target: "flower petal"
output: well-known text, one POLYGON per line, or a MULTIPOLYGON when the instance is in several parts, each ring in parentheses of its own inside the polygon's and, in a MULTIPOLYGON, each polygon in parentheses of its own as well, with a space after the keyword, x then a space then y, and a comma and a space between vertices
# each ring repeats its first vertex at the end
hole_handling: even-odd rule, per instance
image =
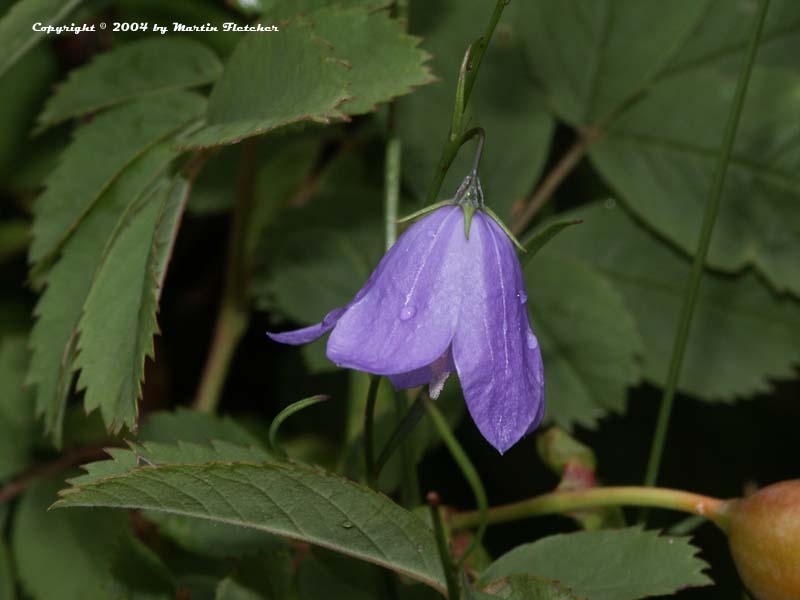
POLYGON ((286 332, 278 333, 267 332, 267 336, 276 341, 281 343, 293 345, 299 345, 311 342, 317 339, 332 329, 333 329, 339 319, 346 310, 346 307, 334 309, 324 317, 322 322, 303 328, 286 332))
POLYGON ((338 365, 378 374, 400 374, 426 367, 443 354, 450 344, 455 331, 461 299, 464 290, 463 279, 472 261, 464 233, 462 209, 448 206, 437 210, 419 221, 406 231, 384 257, 375 272, 371 287, 349 307, 337 324, 329 339, 327 352, 328 358, 338 365))
POLYGON ((451 348, 448 348, 446 352, 434 362, 427 366, 409 372, 391 375, 388 376, 395 389, 404 389, 429 384, 429 395, 432 399, 436 399, 439 395, 449 375, 456 370, 453 360, 451 348))
POLYGON ((476 259, 469 300, 462 303, 457 330, 453 342, 454 359, 470 414, 482 434, 501 454, 540 424, 544 411, 544 381, 542 360, 538 342, 530 327, 521 268, 513 246, 507 236, 492 219, 478 211, 473 220, 470 243, 474 241, 481 250, 476 259))

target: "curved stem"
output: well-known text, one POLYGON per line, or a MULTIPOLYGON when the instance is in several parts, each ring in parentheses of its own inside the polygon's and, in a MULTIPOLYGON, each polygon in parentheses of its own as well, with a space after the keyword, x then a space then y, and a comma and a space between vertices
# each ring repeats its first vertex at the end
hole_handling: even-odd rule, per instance
POLYGON ((273 420, 268 431, 268 441, 270 449, 276 454, 283 458, 287 457, 286 452, 279 443, 277 438, 279 430, 284 421, 294 414, 306 408, 327 400, 331 397, 325 395, 318 395, 297 401, 281 411, 273 420))
POLYGON ((675 394, 681 370, 690 330, 701 278, 722 196, 728 166, 761 33, 770 0, 761 0, 759 11, 754 22, 745 59, 741 69, 734 98, 729 113, 709 201, 706 206, 702 227, 687 284, 680 316, 678 330, 674 343, 662 400, 652 444, 645 479, 645 485, 653 485, 657 480, 659 472, 675 394))
POLYGON ((475 514, 476 518, 477 529, 469 545, 458 561, 458 566, 463 565, 472 552, 479 547, 489 522, 489 516, 488 502, 483 484, 477 471, 450 429, 444 417, 431 399, 425 396, 425 406, 430 417, 454 460, 472 489, 478 508, 475 514))
MULTIPOLYGON (((604 507, 631 506, 669 509, 705 517, 725 531, 728 525, 727 502, 723 500, 680 490, 637 486, 621 486, 619 487, 600 487, 577 491, 558 491, 545 494, 521 501, 491 508, 488 512, 488 523, 496 524, 536 516, 569 513, 577 510, 604 507)), ((449 523, 453 529, 471 528, 481 523, 480 511, 451 513, 449 523)))

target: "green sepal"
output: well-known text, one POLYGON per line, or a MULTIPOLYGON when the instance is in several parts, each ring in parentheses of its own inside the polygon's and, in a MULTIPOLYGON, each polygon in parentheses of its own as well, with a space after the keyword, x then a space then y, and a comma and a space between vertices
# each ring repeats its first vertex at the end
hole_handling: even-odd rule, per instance
POLYGON ((397 223, 400 224, 405 223, 426 215, 444 206, 453 205, 457 203, 451 199, 438 202, 427 206, 398 220, 397 223))
POLYGON ((572 225, 580 224, 584 221, 580 220, 569 220, 559 221, 551 224, 544 229, 532 234, 525 240, 524 247, 527 253, 521 260, 521 264, 523 268, 535 255, 542 247, 564 229, 572 225))
POLYGON ((464 224, 465 236, 468 241, 469 237, 472 219, 476 211, 478 210, 476 206, 468 205, 460 205, 464 213, 464 224))
POLYGON ((527 248, 521 244, 510 230, 495 212, 486 205, 482 209, 496 222, 514 244, 521 253, 529 252, 527 248))

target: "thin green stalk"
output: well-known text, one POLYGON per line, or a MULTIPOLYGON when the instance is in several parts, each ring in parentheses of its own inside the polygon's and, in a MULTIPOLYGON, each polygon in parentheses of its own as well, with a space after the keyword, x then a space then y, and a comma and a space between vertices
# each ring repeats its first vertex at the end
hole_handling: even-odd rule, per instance
POLYGON ((384 209, 385 243, 387 251, 394 244, 397 238, 397 228, 399 213, 400 180, 402 153, 402 145, 400 139, 392 135, 386 144, 385 159, 385 175, 384 179, 385 195, 384 209))
POLYGON ((370 375, 370 382, 367 395, 364 419, 363 436, 363 443, 365 466, 368 484, 374 488, 376 485, 376 480, 373 476, 375 471, 374 466, 374 430, 375 408, 378 390, 382 378, 378 375, 370 375))
MULTIPOLYGON (((720 156, 718 160, 709 201, 706 207, 701 231, 688 280, 664 390, 644 481, 647 486, 655 485, 659 472, 675 395, 689 335, 700 282, 724 187, 725 179, 758 45, 770 0, 762 0, 755 20, 748 44, 746 56, 740 73, 724 134, 720 156)), ((642 520, 646 519, 646 513, 642 514, 642 520)))
POLYGON ((452 529, 457 530, 479 526, 485 517, 492 524, 507 522, 537 516, 570 513, 579 510, 606 507, 631 506, 669 509, 702 516, 713 522, 724 531, 728 526, 727 501, 680 490, 637 486, 622 486, 618 487, 599 487, 577 491, 556 491, 521 501, 491 508, 485 516, 478 511, 452 513, 448 521, 452 529))
POLYGON ((448 600, 459 600, 460 596, 460 590, 455 568, 452 559, 447 538, 442 521, 440 509, 440 500, 438 495, 434 492, 429 492, 426 498, 429 506, 437 548, 441 561, 446 583, 448 600))
MULTIPOLYGON (((401 490, 403 505, 406 507, 414 507, 420 505, 420 489, 416 456, 410 443, 401 443, 400 447, 402 471, 402 479, 401 490)), ((396 390, 394 395, 395 401, 395 412, 397 427, 401 426, 405 419, 404 411, 406 412, 407 404, 404 391, 396 390)), ((424 406, 420 412, 420 417, 424 410, 424 406)), ((378 463, 380 463, 381 457, 379 456, 378 463)))
POLYGON ((331 397, 324 395, 317 395, 295 402, 280 412, 273 420, 269 428, 268 435, 269 446, 272 451, 283 458, 288 456, 279 443, 277 438, 279 430, 284 421, 296 413, 306 408, 327 400, 331 397))
POLYGON ((402 444, 420 420, 425 412, 424 395, 424 391, 420 390, 414 403, 408 410, 402 420, 399 422, 379 456, 374 467, 374 479, 377 481, 383 468, 395 452, 402 444))
POLYGON ((489 522, 488 518, 489 514, 488 503, 484 487, 477 471, 461 446, 455 437, 445 419, 433 401, 425 396, 425 406, 430 417, 454 460, 472 489, 478 508, 477 529, 469 545, 457 563, 460 567, 480 544, 489 522))
POLYGON ((259 161, 259 138, 254 138, 244 143, 232 220, 222 299, 210 349, 193 404, 197 411, 212 413, 216 411, 231 362, 237 346, 249 323, 249 294, 250 261, 245 248, 250 220, 254 206, 254 190, 259 161))
POLYGON ((442 150, 435 174, 426 199, 425 204, 429 205, 433 203, 440 192, 443 181, 464 140, 462 140, 464 116, 482 61, 496 27, 508 0, 497 0, 495 7, 482 37, 468 47, 461 66, 457 87, 453 118, 448 138, 442 150))

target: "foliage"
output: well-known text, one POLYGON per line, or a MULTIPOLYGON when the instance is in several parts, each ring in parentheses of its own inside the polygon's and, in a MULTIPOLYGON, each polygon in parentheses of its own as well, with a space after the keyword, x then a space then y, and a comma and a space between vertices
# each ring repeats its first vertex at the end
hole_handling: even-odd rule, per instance
MULTIPOLYGON (((741 589, 717 533, 703 528, 693 540, 654 530, 674 523, 661 515, 635 522, 621 510, 632 488, 599 487, 598 479, 625 485, 639 481, 656 418, 653 397, 665 389, 697 246, 737 85, 762 0, 409 0, 102 0, 0 0, 0 599, 201 598, 262 600, 488 598, 560 600, 630 600, 676 594, 681 598, 739 598, 741 589), (543 354, 549 438, 526 439, 502 458, 486 447, 468 418, 457 374, 452 373, 435 403, 464 449, 451 455, 424 410, 424 390, 399 391, 360 372, 345 372, 326 358, 325 338, 298 349, 277 345, 263 334, 316 324, 354 298, 381 259, 401 217, 421 210, 437 175, 444 179, 435 201, 451 198, 472 164, 471 140, 450 163, 447 154, 475 126, 486 132, 480 173, 486 203, 532 251, 521 255, 530 321, 543 354), (489 533, 461 569, 460 558, 472 541, 482 487, 460 477, 471 456, 491 500, 489 533), (569 504, 598 488, 624 495, 601 506, 569 504), (33 24, 93 28, 80 34, 38 32, 33 24), (504 528, 508 514, 543 518, 504 528), (571 517, 583 530, 566 531, 555 513, 571 517), (280 426, 280 448, 270 447, 270 423, 280 426), (296 404, 297 400, 323 394, 329 402, 296 404), (198 28, 180 34, 174 22, 198 28), (374 382, 374 415, 367 396, 374 382)), ((787 437, 794 434, 800 350, 800 95, 800 5, 794 0, 770 0, 709 247, 689 332, 663 476, 670 486, 730 497, 756 482, 798 476, 787 437)), ((663 501, 652 505, 700 513, 706 505, 663 501)))

